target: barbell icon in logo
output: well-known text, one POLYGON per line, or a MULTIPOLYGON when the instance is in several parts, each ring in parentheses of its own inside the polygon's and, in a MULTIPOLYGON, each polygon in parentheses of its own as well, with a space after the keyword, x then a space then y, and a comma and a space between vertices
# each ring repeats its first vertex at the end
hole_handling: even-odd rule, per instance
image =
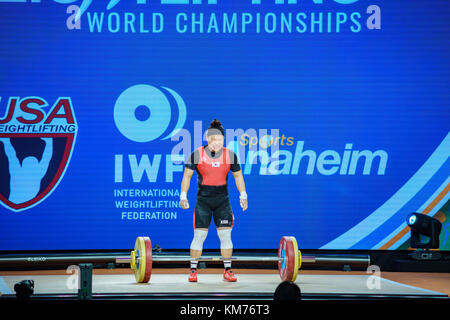
POLYGON ((182 128, 185 122, 187 113, 185 103, 179 94, 173 90, 166 87, 158 88, 150 85, 142 84, 129 87, 122 92, 116 101, 114 108, 114 121, 118 130, 127 138, 133 141, 144 143, 160 138, 164 133, 168 132, 162 139, 164 140, 170 138, 182 128), (173 112, 174 108, 178 108, 178 118, 175 126, 172 130, 168 130, 172 117, 177 112, 173 112))

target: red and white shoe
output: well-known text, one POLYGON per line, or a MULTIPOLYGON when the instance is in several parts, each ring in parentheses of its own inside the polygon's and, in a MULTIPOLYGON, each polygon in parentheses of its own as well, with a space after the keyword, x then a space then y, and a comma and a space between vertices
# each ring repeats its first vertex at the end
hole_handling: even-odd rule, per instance
POLYGON ((189 275, 188 281, 191 282, 196 282, 198 281, 197 276, 197 270, 193 269, 191 269, 189 275))
POLYGON ((234 275, 231 269, 229 269, 224 271, 223 280, 225 281, 232 282, 236 282, 237 280, 237 279, 234 275))

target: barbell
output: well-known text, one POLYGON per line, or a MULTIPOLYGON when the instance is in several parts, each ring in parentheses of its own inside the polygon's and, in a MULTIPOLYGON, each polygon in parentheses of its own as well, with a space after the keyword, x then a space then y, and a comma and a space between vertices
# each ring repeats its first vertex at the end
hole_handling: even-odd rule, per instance
MULTIPOLYGON (((272 262, 278 264, 278 269, 281 280, 294 282, 302 265, 308 264, 327 265, 331 265, 342 264, 352 266, 366 267, 370 265, 370 256, 336 256, 326 255, 304 256, 298 248, 297 239, 292 236, 283 236, 279 243, 277 256, 252 256, 244 257, 244 256, 228 258, 226 260, 245 262, 272 262)), ((176 256, 152 255, 152 246, 150 238, 145 236, 141 236, 136 239, 134 248, 131 252, 129 257, 116 257, 116 263, 129 263, 131 268, 134 272, 135 278, 138 283, 146 283, 150 281, 153 262, 187 262, 193 260, 201 262, 214 261, 220 261, 225 260, 221 257, 203 257, 196 259, 186 256, 176 256)))

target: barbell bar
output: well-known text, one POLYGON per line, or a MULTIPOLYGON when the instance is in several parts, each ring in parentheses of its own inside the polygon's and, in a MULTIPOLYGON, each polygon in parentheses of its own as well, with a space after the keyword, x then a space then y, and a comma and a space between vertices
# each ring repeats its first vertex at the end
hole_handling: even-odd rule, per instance
POLYGON ((283 236, 280 241, 278 249, 278 256, 262 257, 264 256, 242 256, 229 258, 225 259, 221 257, 202 257, 197 259, 186 256, 152 255, 152 249, 150 237, 137 237, 135 244, 135 248, 128 257, 116 257, 116 264, 129 264, 135 275, 137 283, 145 283, 150 281, 153 262, 188 262, 193 260, 201 262, 210 262, 228 260, 242 262, 264 262, 277 263, 281 280, 294 282, 302 265, 313 264, 324 266, 329 266, 339 264, 362 267, 368 267, 370 264, 370 256, 348 256, 344 257, 335 255, 328 255, 304 256, 299 249, 295 237, 289 236, 283 236))
MULTIPOLYGON (((56 266, 69 265, 83 263, 97 263, 102 264, 106 263, 129 264, 135 275, 136 281, 144 283, 150 281, 153 263, 166 262, 187 262, 192 260, 196 260, 202 262, 215 262, 225 260, 221 257, 210 257, 204 256, 198 259, 192 259, 188 256, 155 254, 152 254, 153 248, 149 237, 137 237, 135 244, 135 249, 127 256, 82 254, 83 255, 58 255, 54 254, 45 256, 34 256, 8 255, 0 257, 0 268, 7 268, 11 267, 16 268, 22 266, 56 266)), ((298 269, 305 265, 329 266, 344 265, 348 265, 354 267, 368 267, 370 264, 370 255, 303 255, 298 248, 296 239, 293 237, 282 237, 280 241, 278 252, 278 256, 239 256, 228 259, 237 262, 248 262, 277 263, 281 279, 291 281, 295 281, 298 273, 298 269)), ((160 251, 160 248, 157 249, 155 244, 155 251, 160 251)))
MULTIPOLYGON (((243 256, 233 257, 225 259, 217 256, 204 256, 200 258, 192 258, 179 255, 153 255, 152 261, 157 263, 162 262, 187 262, 191 261, 206 262, 216 262, 225 260, 235 262, 259 262, 276 263, 283 260, 282 258, 267 256, 268 257, 258 256, 243 256)), ((302 254, 302 265, 316 264, 322 266, 334 266, 337 264, 347 264, 353 266, 363 267, 367 265, 368 260, 368 256, 362 255, 355 255, 343 257, 339 255, 334 255, 306 256, 302 254)), ((115 258, 115 264, 131 264, 132 257, 128 256, 119 256, 115 258)), ((140 258, 134 258, 138 260, 140 258)))

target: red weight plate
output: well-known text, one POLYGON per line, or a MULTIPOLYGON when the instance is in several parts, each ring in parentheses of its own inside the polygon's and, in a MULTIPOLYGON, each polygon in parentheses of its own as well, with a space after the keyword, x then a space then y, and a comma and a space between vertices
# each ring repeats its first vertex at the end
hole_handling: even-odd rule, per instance
POLYGON ((143 281, 145 283, 149 282, 151 277, 152 269, 152 248, 151 241, 149 237, 143 237, 145 244, 146 265, 145 275, 143 281))
POLYGON ((281 280, 286 281, 292 281, 294 277, 295 273, 295 249, 292 238, 287 236, 283 236, 280 241, 278 251, 278 258, 281 258, 282 260, 278 262, 278 268, 281 280))

